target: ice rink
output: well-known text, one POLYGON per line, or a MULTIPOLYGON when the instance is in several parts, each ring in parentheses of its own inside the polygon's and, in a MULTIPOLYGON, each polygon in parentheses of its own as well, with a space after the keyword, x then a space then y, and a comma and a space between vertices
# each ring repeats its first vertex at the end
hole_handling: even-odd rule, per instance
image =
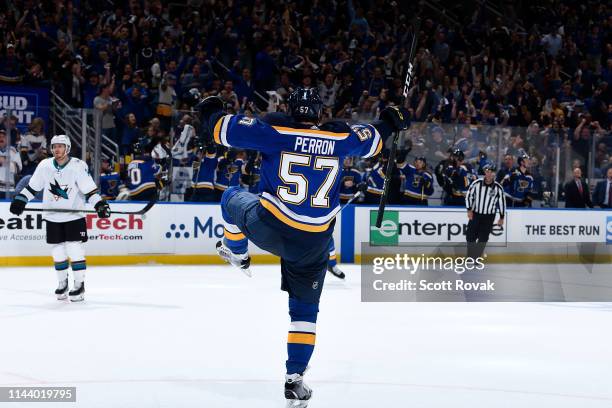
MULTIPOLYGON (((237 407, 264 408, 284 407, 283 387, 288 323, 287 295, 280 291, 279 265, 253 267, 254 277, 250 279, 227 266, 160 266, 92 267, 88 269, 86 302, 78 304, 55 300, 53 292, 57 282, 52 268, 0 268, 0 385, 77 386, 77 403, 47 403, 44 407, 129 408, 233 408, 237 407)), ((446 407, 530 407, 612 407, 612 303, 361 303, 358 266, 344 266, 348 276, 346 283, 327 275, 317 330, 317 345, 306 380, 314 391, 311 408, 364 407, 446 407)), ((9 407, 41 407, 39 403, 0 404, 9 407)))

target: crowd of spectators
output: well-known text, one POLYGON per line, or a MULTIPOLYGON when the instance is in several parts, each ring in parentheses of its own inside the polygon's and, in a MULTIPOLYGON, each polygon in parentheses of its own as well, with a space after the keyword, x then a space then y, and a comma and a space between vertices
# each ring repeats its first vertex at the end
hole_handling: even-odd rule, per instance
MULTIPOLYGON (((132 155, 136 145, 155 145, 158 159, 171 158, 173 145, 186 122, 197 126, 197 115, 190 115, 194 87, 202 96, 219 94, 230 111, 261 115, 267 111, 286 110, 285 98, 296 86, 317 87, 324 103, 324 118, 367 121, 374 119, 384 106, 401 102, 414 16, 418 13, 422 20, 415 66, 416 78, 405 103, 412 115, 413 127, 403 137, 404 147, 411 146, 413 155, 426 157, 430 166, 447 157, 448 148, 459 147, 468 161, 478 162, 485 154, 490 161, 501 162, 504 155, 530 156, 530 170, 539 181, 535 189, 553 191, 556 151, 561 148, 562 184, 572 178, 576 167, 593 179, 606 177, 612 150, 612 17, 612 9, 606 1, 558 1, 504 2, 499 13, 493 13, 487 1, 472 2, 471 7, 453 8, 453 14, 394 0, 229 1, 202 0, 176 4, 153 0, 116 2, 18 0, 6 3, 0 12, 0 83, 50 87, 74 108, 98 109, 102 114, 102 132, 120 147, 121 157, 132 155)), ((39 136, 46 131, 38 122, 21 145, 19 133, 10 139, 28 153, 29 164, 43 157, 39 136), (35 149, 31 148, 31 137, 38 137, 35 149)), ((191 166, 199 143, 193 142, 194 154, 180 159, 179 166, 191 166)), ((377 163, 358 162, 353 165, 363 172, 373 168, 377 163)))

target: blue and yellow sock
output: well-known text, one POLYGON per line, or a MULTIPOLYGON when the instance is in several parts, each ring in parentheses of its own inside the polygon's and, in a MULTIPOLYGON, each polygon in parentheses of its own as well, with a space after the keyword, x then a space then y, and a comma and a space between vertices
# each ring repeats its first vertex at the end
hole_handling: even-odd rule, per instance
POLYGON ((334 240, 332 238, 330 241, 329 249, 329 253, 328 266, 334 268, 337 264, 337 258, 335 250, 334 240))
POLYGON ((314 350, 316 335, 316 322, 318 311, 318 304, 308 303, 300 301, 294 298, 289 298, 289 312, 291 319, 291 323, 288 335, 287 347, 288 355, 288 359, 286 363, 287 374, 292 374, 296 373, 301 374, 305 371, 314 350))
POLYGON ((224 227, 224 236, 223 241, 224 245, 228 248, 235 254, 245 254, 248 250, 248 240, 244 234, 239 230, 237 226, 230 224, 226 224, 224 227))

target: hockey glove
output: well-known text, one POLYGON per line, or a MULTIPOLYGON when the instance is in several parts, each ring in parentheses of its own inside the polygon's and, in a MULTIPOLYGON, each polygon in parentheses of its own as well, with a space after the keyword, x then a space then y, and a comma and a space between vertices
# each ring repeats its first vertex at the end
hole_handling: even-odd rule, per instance
POLYGON ((106 200, 101 199, 94 207, 98 214, 99 219, 100 218, 109 218, 111 214, 109 205, 106 201, 106 200))
POLYGON ((25 195, 21 194, 17 194, 13 199, 10 206, 10 212, 13 214, 18 216, 22 214, 25 208, 28 201, 27 197, 25 195))
POLYGON ((357 190, 361 192, 364 196, 367 191, 368 186, 366 182, 360 182, 357 186, 357 190))
POLYGON ((406 109, 395 106, 389 106, 381 111, 379 119, 385 122, 392 127, 394 131, 399 131, 404 130, 409 128, 410 124, 409 114, 406 109))

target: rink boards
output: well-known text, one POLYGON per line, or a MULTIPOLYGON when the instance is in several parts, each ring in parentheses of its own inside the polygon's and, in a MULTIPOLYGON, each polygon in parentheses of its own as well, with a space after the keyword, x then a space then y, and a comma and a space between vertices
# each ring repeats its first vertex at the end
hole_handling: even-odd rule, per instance
MULTIPOLYGON (((215 244, 223 235, 223 226, 220 208, 217 204, 158 203, 144 217, 135 215, 115 215, 109 219, 100 219, 94 214, 86 214, 89 239, 86 248, 89 264, 126 264, 145 263, 196 264, 220 262, 215 253, 215 244)), ((525 209, 521 210, 509 210, 503 227, 495 227, 491 237, 491 248, 487 250, 502 262, 522 260, 529 261, 554 262, 560 255, 582 254, 591 243, 598 261, 612 262, 612 211, 592 210, 525 209), (558 250, 542 249, 539 243, 555 244, 558 250)), ((433 243, 447 244, 464 242, 467 219, 465 210, 459 209, 413 207, 388 207, 381 230, 374 227, 376 208, 369 206, 350 206, 345 208, 337 219, 334 235, 337 252, 341 254, 342 262, 355 262, 360 260, 362 244, 396 246, 404 248, 433 243)), ((29 212, 19 217, 9 214, 9 202, 0 202, 0 265, 47 265, 49 261, 49 247, 46 243, 44 220, 41 213, 29 212)), ((250 249, 255 262, 272 263, 279 260, 251 245, 250 249)), ((134 211, 143 207, 143 203, 112 203, 112 210, 134 211)), ((40 207, 42 203, 31 203, 30 207, 40 207)))

